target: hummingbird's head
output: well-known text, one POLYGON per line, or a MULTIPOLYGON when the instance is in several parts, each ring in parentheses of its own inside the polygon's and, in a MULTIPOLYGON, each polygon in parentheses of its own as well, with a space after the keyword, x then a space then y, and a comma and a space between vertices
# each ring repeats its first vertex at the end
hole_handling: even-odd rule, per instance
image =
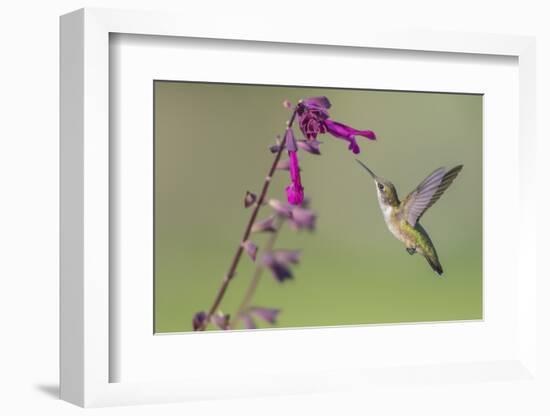
POLYGON ((370 175, 374 181, 376 187, 378 199, 381 206, 395 206, 399 205, 399 201, 396 190, 393 184, 389 181, 385 179, 374 174, 365 164, 358 160, 356 160, 370 175))

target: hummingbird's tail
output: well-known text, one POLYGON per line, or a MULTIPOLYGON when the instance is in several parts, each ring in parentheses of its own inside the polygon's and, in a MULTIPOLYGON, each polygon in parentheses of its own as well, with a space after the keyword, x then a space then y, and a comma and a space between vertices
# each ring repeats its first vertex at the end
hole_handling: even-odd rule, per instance
POLYGON ((433 270, 441 276, 443 274, 443 270, 441 265, 437 257, 432 258, 431 256, 425 256, 426 259, 433 270))

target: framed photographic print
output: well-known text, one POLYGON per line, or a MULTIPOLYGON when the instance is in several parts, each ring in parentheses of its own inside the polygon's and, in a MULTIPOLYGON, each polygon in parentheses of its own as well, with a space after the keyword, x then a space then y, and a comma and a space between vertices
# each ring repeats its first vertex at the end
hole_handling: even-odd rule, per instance
POLYGON ((154 84, 155 125, 154 150, 154 227, 155 333, 183 332, 198 329, 280 328, 482 319, 482 94, 411 92, 210 83, 156 80, 154 84), (440 214, 441 243, 448 246, 446 279, 453 282, 442 285, 436 277, 444 274, 435 244, 421 225, 408 229, 409 222, 400 222, 406 211, 424 210, 439 187, 441 192, 461 170, 460 164, 467 166, 461 174, 462 184, 453 186, 464 191, 446 199, 449 212, 440 214), (409 183, 410 190, 397 189, 391 181, 364 171, 360 161, 392 160, 387 169, 403 182, 418 172, 417 183, 409 183), (251 276, 232 279, 215 307, 209 305, 223 288, 222 277, 227 273, 251 276), (330 118, 335 113, 354 125, 367 124, 376 130, 356 130, 330 118), (245 241, 235 246, 253 214, 256 218, 245 241), (291 119, 295 111, 294 123, 276 140, 277 127, 291 119), (233 272, 228 270, 235 250, 241 253, 233 272), (454 170, 441 169, 437 163, 460 163, 454 170), (272 140, 256 140, 267 129, 272 140), (385 137, 393 137, 392 144, 380 145, 375 137, 385 144, 385 137), (410 254, 417 252, 425 259, 409 259, 410 254), (266 184, 265 196, 254 186, 266 184), (431 172, 424 189, 417 187, 431 172), (403 245, 399 246, 391 237, 393 232, 403 245))
POLYGON ((534 95, 534 42, 532 38, 480 35, 372 33, 328 39, 313 30, 307 39, 294 39, 270 26, 236 37, 224 26, 211 31, 164 14, 87 9, 61 17, 61 210, 61 398, 85 407, 289 393, 393 388, 398 392, 419 381, 428 390, 457 382, 486 387, 498 395, 499 383, 537 383, 536 373, 535 228, 528 208, 536 197, 532 191, 534 95))

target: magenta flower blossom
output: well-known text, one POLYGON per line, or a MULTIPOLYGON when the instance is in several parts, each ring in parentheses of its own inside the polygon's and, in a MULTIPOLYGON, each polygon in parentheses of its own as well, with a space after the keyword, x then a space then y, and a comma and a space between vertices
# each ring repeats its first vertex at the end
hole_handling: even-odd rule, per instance
POLYGON ((305 138, 309 140, 316 139, 318 134, 326 133, 325 120, 329 118, 328 110, 331 105, 326 97, 312 97, 300 101, 296 107, 296 111, 298 118, 299 126, 305 138))
POLYGON ((291 178, 291 184, 288 186, 286 188, 287 199, 289 203, 293 205, 297 205, 301 204, 304 198, 304 189, 301 183, 300 173, 299 168, 297 154, 296 152, 289 152, 290 162, 290 167, 289 167, 291 178))
POLYGON ((360 153, 360 149, 356 141, 355 136, 362 136, 372 140, 376 139, 375 132, 368 130, 357 130, 351 127, 345 125, 341 123, 336 122, 326 118, 325 123, 326 131, 335 137, 343 139, 348 141, 349 143, 348 149, 352 151, 355 155, 356 154, 360 153))
POLYGON ((356 136, 361 136, 375 141, 376 137, 374 132, 370 130, 358 130, 341 123, 334 121, 329 118, 328 110, 331 106, 329 100, 325 97, 312 97, 301 101, 296 108, 300 128, 304 136, 309 140, 316 140, 318 135, 328 133, 337 138, 345 140, 349 142, 348 149, 357 154, 361 151, 356 140, 356 136))
POLYGON ((298 148, 294 136, 293 131, 290 127, 285 134, 285 143, 288 151, 289 159, 289 168, 291 180, 291 184, 286 187, 287 200, 290 204, 295 205, 301 204, 304 198, 304 189, 301 183, 300 170, 297 154, 298 148))

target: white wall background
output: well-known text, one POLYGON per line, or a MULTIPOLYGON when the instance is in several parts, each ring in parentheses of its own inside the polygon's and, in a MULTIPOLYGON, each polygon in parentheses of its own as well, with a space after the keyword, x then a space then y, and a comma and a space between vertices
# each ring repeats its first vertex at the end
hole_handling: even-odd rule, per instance
MULTIPOLYGON (((282 30, 307 30, 307 25, 324 25, 329 33, 345 25, 359 25, 368 31, 370 22, 385 23, 389 27, 429 28, 443 30, 536 35, 538 44, 538 86, 539 178, 546 205, 548 190, 548 167, 542 166, 549 153, 549 124, 542 125, 550 112, 550 34, 546 1, 465 0, 455 1, 430 0, 366 1, 341 0, 329 2, 306 0, 247 1, 243 0, 199 2, 159 0, 90 0, 86 2, 63 0, 7 0, 0 7, 0 175, 1 192, 0 215, 0 324, 0 414, 78 414, 81 409, 57 400, 58 354, 58 71, 58 16, 83 6, 167 10, 177 10, 194 14, 208 25, 221 18, 234 20, 236 25, 243 19, 278 20, 282 30)), ((313 396, 270 398, 92 410, 96 414, 106 415, 147 414, 188 415, 221 414, 298 414, 304 412, 322 414, 392 414, 394 400, 407 400, 413 413, 429 413, 439 410, 446 415, 509 414, 547 414, 534 398, 541 392, 528 392, 523 396, 503 386, 499 395, 481 405, 476 404, 481 395, 469 386, 456 386, 456 398, 450 402, 413 388, 406 397, 396 398, 390 392, 384 397, 351 397, 344 393, 313 396)), ((548 221, 541 224, 541 235, 550 235, 548 221)), ((541 204, 538 212, 547 216, 547 209, 541 204)))

